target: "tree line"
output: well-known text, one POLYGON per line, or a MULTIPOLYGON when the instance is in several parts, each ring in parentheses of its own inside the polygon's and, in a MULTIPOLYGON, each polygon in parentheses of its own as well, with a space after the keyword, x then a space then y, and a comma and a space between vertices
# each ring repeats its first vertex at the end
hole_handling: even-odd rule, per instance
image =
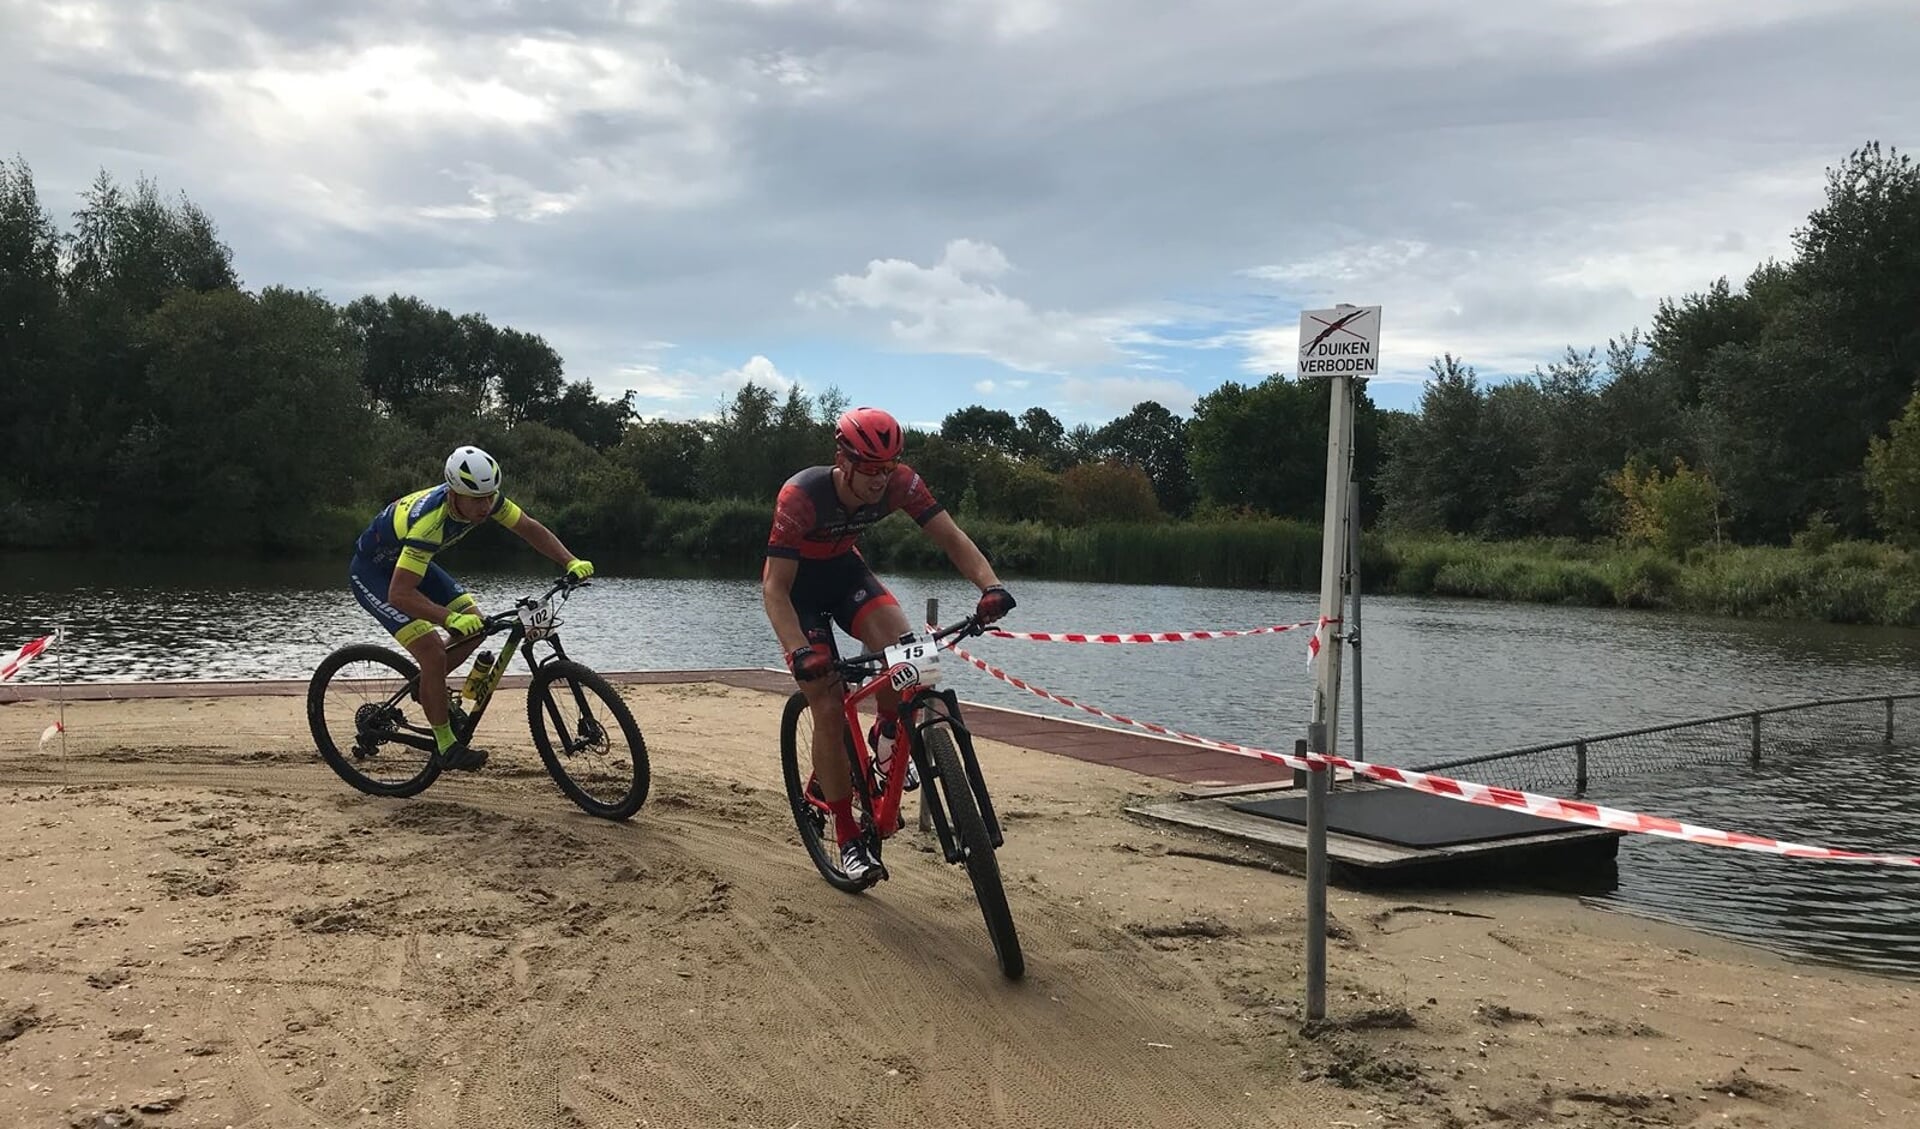
MULTIPOLYGON (((438 453, 466 441, 486 446, 508 462, 513 494, 604 552, 624 548, 731 556, 758 545, 772 496, 793 470, 825 460, 844 394, 745 386, 703 420, 650 420, 566 374, 561 357, 540 337, 398 294, 337 303, 285 285, 245 290, 212 219, 183 195, 169 199, 148 179, 124 187, 102 172, 64 232, 40 202, 26 162, 0 162, 0 425, 12 456, 0 464, 0 544, 339 552, 375 508, 430 475, 438 453)), ((1482 382, 1467 358, 1437 357, 1415 413, 1381 410, 1360 382, 1355 460, 1365 514, 1388 529, 1488 538, 1621 538, 1682 552, 1707 540, 1763 544, 1802 536, 1920 538, 1920 175, 1911 158, 1870 143, 1828 172, 1825 201, 1796 233, 1792 260, 1762 264, 1737 288, 1723 279, 1657 306, 1650 328, 1562 356, 1522 378, 1482 382)), ((1183 416, 1149 400, 1103 425, 1068 425, 1043 407, 1015 413, 972 404, 908 439, 908 458, 962 517, 1059 526, 1320 519, 1329 382, 1272 375, 1256 383, 1224 382, 1183 416)))

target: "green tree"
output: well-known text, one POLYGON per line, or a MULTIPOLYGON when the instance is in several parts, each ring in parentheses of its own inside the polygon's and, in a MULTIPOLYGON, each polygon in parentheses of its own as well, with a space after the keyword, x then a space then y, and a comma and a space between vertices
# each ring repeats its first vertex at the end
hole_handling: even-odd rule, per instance
POLYGON ((111 492, 133 503, 116 507, 110 517, 116 536, 144 543, 182 546, 199 542, 207 528, 220 528, 242 543, 287 550, 337 544, 363 516, 353 504, 368 447, 367 414, 355 407, 359 358, 354 338, 333 306, 315 294, 272 287, 257 297, 231 290, 178 293, 143 321, 140 344, 149 361, 145 375, 148 409, 120 440, 108 467, 111 492))
MULTIPOLYGON (((566 396, 580 396, 565 380, 563 363, 558 353, 541 337, 509 328, 493 328, 475 314, 460 320, 466 337, 468 355, 473 357, 485 391, 503 419, 510 424, 526 420, 546 420, 564 426, 568 417, 583 414, 580 406, 561 407, 566 396)), ((600 433, 586 434, 574 432, 589 443, 603 437, 600 433)), ((624 413, 614 413, 618 422, 624 423, 624 413)), ((582 390, 591 397, 591 385, 582 390)))
POLYGON ((654 420, 640 422, 630 426, 610 457, 616 464, 628 468, 656 498, 692 499, 698 496, 698 474, 708 436, 699 425, 683 421, 654 420))
POLYGON ((1114 458, 1140 468, 1152 483, 1160 512, 1183 516, 1191 507, 1195 497, 1193 477, 1188 464, 1186 422, 1155 401, 1144 401, 1134 406, 1129 413, 1110 422, 1099 431, 1101 446, 1114 458))
POLYGON ((1423 387, 1418 419, 1400 433, 1382 474, 1387 523, 1407 529, 1470 532, 1482 530, 1487 522, 1496 474, 1484 428, 1488 405, 1473 367, 1448 354, 1431 362, 1430 377, 1423 387))
POLYGON ((596 451, 607 451, 621 441, 628 423, 635 415, 632 406, 633 393, 629 392, 617 400, 602 400, 595 395, 591 382, 580 381, 566 383, 565 390, 554 403, 540 411, 537 420, 570 434, 596 451))
POLYGON ((940 435, 951 442, 982 444, 1006 454, 1019 454, 1021 450, 1019 426, 1009 412, 973 405, 950 413, 942 421, 940 435))
POLYGON ((799 469, 827 461, 833 449, 830 429, 815 418, 812 400, 792 388, 784 400, 762 385, 747 383, 729 403, 723 404, 717 421, 711 426, 701 462, 701 495, 710 498, 772 499, 786 480, 799 469))
POLYGON ((1076 524, 1107 522, 1152 522, 1162 517, 1150 479, 1142 469, 1133 465, 1112 461, 1078 464, 1059 476, 1069 512, 1076 524))
POLYGON ((1090 424, 1081 423, 1068 430, 1063 441, 1064 453, 1063 460, 1067 466, 1098 461, 1106 456, 1100 435, 1090 424))
POLYGON ((1501 493, 1512 498, 1507 511, 1511 523, 1498 532, 1585 538, 1599 531, 1594 522, 1593 499, 1609 472, 1623 457, 1605 426, 1601 393, 1602 369, 1595 349, 1582 352, 1569 347, 1561 359, 1535 371, 1529 380, 1495 389, 1488 399, 1494 415, 1489 438, 1500 446, 1492 461, 1517 471, 1500 480, 1501 493), (1527 399, 1524 409, 1504 419, 1495 403, 1510 388, 1527 399))
POLYGON ((922 477, 935 496, 959 511, 959 504, 974 479, 976 466, 993 454, 988 448, 954 442, 936 434, 931 435, 909 430, 903 457, 922 477))
POLYGON ((1920 547, 1920 392, 1909 399, 1901 416, 1891 422, 1889 436, 1872 436, 1864 469, 1872 515, 1878 527, 1892 540, 1910 547, 1920 547))
POLYGON ((1860 400, 1861 416, 1875 429, 1899 412, 1920 373, 1920 165, 1909 156, 1875 142, 1854 151, 1840 166, 1828 170, 1826 199, 1795 235, 1797 281, 1803 292, 1821 294, 1818 328, 1826 344, 1845 343, 1855 362, 1845 384, 1860 400))
POLYGON ((830 385, 815 397, 815 419, 824 428, 830 430, 836 427, 839 417, 849 409, 851 402, 846 393, 836 385, 830 385))
POLYGON ((1610 377, 1599 393, 1598 425, 1605 448, 1618 454, 1617 462, 1637 455, 1654 465, 1669 465, 1674 457, 1697 458, 1694 410, 1685 405, 1670 368, 1654 364, 1637 329, 1624 337, 1608 340, 1606 366, 1610 377))
POLYGON ((454 316, 415 297, 392 294, 382 301, 367 295, 349 304, 344 312, 359 341, 363 360, 362 381, 368 401, 377 411, 420 420, 454 407, 473 413, 481 406, 476 397, 460 395, 461 372, 467 351, 461 324, 454 316))
POLYGON ((145 316, 181 289, 199 292, 237 288, 230 250, 219 238, 210 217, 183 195, 175 205, 161 199, 156 183, 142 177, 129 194, 103 170, 85 195, 69 245, 68 283, 78 291, 107 300, 135 316, 145 316))
POLYGON ((4 506, 10 495, 29 493, 28 484, 45 464, 50 437, 45 425, 61 405, 57 379, 64 342, 64 318, 59 261, 59 234, 51 215, 41 206, 31 172, 22 158, 0 161, 0 440, 17 455, 0 468, 0 506, 4 506))
POLYGON ((1011 464, 1003 485, 1002 512, 1011 519, 1036 521, 1053 524, 1070 522, 1076 516, 1061 476, 1047 469, 1036 460, 1022 460, 1011 464))
POLYGON ((1634 459, 1609 479, 1609 485, 1621 495, 1622 503, 1619 532, 1631 543, 1648 545, 1678 557, 1716 537, 1722 493, 1710 476, 1689 468, 1683 460, 1675 460, 1672 477, 1663 476, 1660 470, 1634 459))
POLYGON ((1251 387, 1230 380, 1198 400, 1186 429, 1191 472, 1203 499, 1215 506, 1248 510, 1318 522, 1324 514, 1327 420, 1326 382, 1298 382, 1276 374, 1251 387))
POLYGON ((1020 457, 1037 460, 1049 470, 1058 471, 1071 464, 1066 443, 1067 433, 1062 421, 1044 408, 1035 406, 1020 414, 1017 441, 1020 457))

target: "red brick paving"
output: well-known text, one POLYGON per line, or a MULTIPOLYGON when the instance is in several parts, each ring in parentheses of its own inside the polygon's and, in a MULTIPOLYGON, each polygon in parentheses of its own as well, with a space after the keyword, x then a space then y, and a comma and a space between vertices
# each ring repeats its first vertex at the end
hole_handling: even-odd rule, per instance
MULTIPOLYGON (((1290 778, 1291 771, 1280 765, 1086 723, 967 703, 966 721, 976 736, 1181 783, 1226 786, 1280 781, 1290 778)), ((174 697, 297 696, 306 694, 306 680, 261 680, 253 681, 176 681, 48 684, 30 683, 0 686, 0 703, 60 697, 68 701, 174 697)), ((786 673, 752 668, 643 672, 604 672, 611 682, 634 684, 690 683, 711 681, 781 695, 789 693, 794 685, 786 673)), ((507 675, 504 685, 525 686, 527 675, 507 675)))

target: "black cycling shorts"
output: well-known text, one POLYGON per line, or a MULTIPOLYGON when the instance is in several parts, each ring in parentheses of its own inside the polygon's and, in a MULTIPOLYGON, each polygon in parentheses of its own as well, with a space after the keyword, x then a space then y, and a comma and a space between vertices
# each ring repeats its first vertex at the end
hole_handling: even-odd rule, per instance
POLYGON ((821 560, 800 559, 791 592, 791 602, 810 644, 826 647, 837 656, 831 625, 836 624, 851 637, 859 639, 858 626, 868 611, 878 607, 897 606, 897 601, 859 554, 852 552, 821 560))

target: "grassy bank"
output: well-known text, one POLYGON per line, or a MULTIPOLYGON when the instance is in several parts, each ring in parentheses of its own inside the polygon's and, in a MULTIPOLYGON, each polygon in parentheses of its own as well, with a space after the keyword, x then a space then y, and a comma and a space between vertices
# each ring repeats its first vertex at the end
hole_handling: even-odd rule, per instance
MULTIPOLYGON (((1736 547, 1696 550, 1683 559, 1621 545, 1551 541, 1493 543, 1464 539, 1368 535, 1363 541, 1362 568, 1365 591, 1608 607, 1657 608, 1739 616, 1907 626, 1920 625, 1920 555, 1884 544, 1843 542, 1822 548, 1736 547)), ((1231 523, 1055 528, 1029 523, 969 523, 968 529, 1005 574, 1063 579, 1313 590, 1319 585, 1320 532, 1317 526, 1285 521, 1247 521, 1231 523)), ((904 522, 890 522, 874 534, 870 554, 884 567, 919 570, 945 567, 939 551, 904 522)))
POLYGON ((1388 539, 1382 549, 1389 568, 1366 578, 1369 590, 1595 606, 1648 607, 1740 616, 1908 626, 1920 624, 1920 557, 1903 549, 1876 543, 1843 542, 1822 548, 1736 547, 1698 549, 1681 560, 1645 549, 1564 542, 1489 543, 1451 539, 1388 539))

